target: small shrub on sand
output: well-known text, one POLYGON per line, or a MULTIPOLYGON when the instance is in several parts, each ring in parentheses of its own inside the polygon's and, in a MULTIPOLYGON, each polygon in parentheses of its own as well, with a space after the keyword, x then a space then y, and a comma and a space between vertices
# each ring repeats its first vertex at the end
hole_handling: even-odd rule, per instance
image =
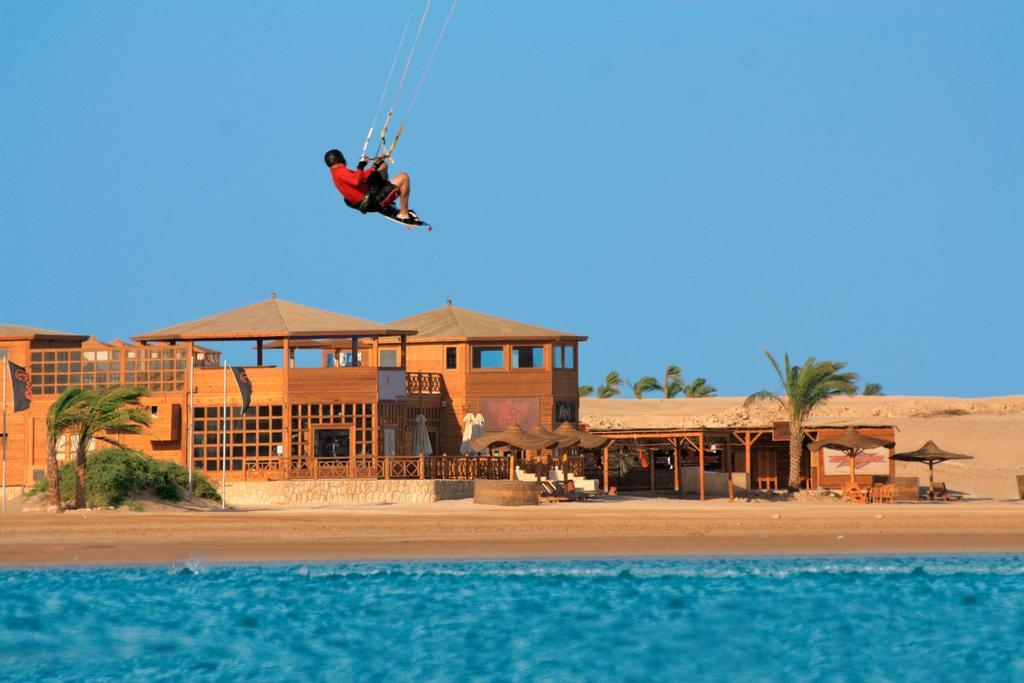
MULTIPOLYGON (((160 499, 173 502, 180 501, 188 483, 188 470, 174 463, 155 460, 143 454, 119 448, 105 448, 90 454, 87 459, 86 490, 88 504, 93 507, 120 506, 129 495, 150 491, 160 499)), ((76 475, 74 463, 67 463, 60 468, 60 487, 62 500, 74 499, 76 475)), ((198 472, 194 472, 193 484, 195 496, 220 501, 219 495, 211 483, 198 472)), ((46 481, 40 481, 26 495, 34 495, 47 490, 46 481)))

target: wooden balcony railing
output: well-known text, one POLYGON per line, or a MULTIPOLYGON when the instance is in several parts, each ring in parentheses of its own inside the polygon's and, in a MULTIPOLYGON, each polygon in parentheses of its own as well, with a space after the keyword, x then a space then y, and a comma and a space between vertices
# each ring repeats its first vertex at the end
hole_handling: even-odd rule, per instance
POLYGON ((407 394, 412 395, 437 395, 441 394, 442 384, 442 376, 438 373, 414 372, 406 372, 406 382, 407 394))
POLYGON ((247 463, 243 473, 245 481, 263 481, 301 479, 509 479, 509 458, 500 456, 461 456, 383 456, 375 460, 371 457, 361 456, 334 458, 285 458, 278 462, 258 461, 247 463))

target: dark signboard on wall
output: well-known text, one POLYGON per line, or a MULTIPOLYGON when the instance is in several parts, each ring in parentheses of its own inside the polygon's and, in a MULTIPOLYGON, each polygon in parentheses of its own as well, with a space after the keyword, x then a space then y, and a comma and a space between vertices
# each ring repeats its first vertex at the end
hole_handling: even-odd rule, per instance
POLYGON ((791 438, 790 422, 786 421, 776 421, 773 424, 772 440, 777 441, 789 441, 791 438))
POLYGON ((494 432, 501 431, 516 424, 523 429, 529 429, 540 425, 539 414, 539 400, 535 398, 480 398, 480 412, 484 418, 484 428, 486 432, 494 432))
POLYGON ((569 422, 574 424, 578 423, 579 411, 579 404, 577 399, 572 401, 554 401, 554 426, 556 427, 563 422, 569 422))

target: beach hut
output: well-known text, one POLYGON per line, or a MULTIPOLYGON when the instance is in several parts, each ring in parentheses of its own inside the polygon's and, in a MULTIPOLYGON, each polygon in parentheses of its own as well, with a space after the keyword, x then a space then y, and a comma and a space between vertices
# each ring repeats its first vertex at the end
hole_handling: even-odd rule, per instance
POLYGON ((950 452, 938 447, 933 441, 929 440, 918 450, 893 455, 892 459, 899 461, 926 463, 929 468, 929 498, 934 500, 935 496, 934 469, 935 464, 951 460, 961 460, 972 459, 972 456, 950 452))
POLYGON ((866 450, 883 447, 892 447, 892 441, 863 434, 853 427, 848 427, 841 432, 824 437, 810 443, 808 447, 812 452, 824 448, 830 448, 841 451, 849 458, 850 470, 850 480, 845 490, 850 499, 856 502, 866 502, 866 496, 856 481, 856 459, 866 450))

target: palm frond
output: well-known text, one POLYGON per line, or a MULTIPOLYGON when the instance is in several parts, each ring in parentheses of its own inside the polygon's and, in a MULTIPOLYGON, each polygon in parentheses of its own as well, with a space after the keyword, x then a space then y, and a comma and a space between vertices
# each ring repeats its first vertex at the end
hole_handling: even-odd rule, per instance
POLYGON ((591 396, 594 392, 594 387, 591 385, 580 385, 579 388, 579 397, 587 397, 591 396))
POLYGON ((882 384, 876 383, 865 383, 861 393, 866 396, 880 396, 884 395, 882 384))
POLYGON ((718 390, 709 384, 705 378, 699 377, 692 382, 686 385, 685 392, 687 397, 692 398, 700 398, 714 395, 718 390))

